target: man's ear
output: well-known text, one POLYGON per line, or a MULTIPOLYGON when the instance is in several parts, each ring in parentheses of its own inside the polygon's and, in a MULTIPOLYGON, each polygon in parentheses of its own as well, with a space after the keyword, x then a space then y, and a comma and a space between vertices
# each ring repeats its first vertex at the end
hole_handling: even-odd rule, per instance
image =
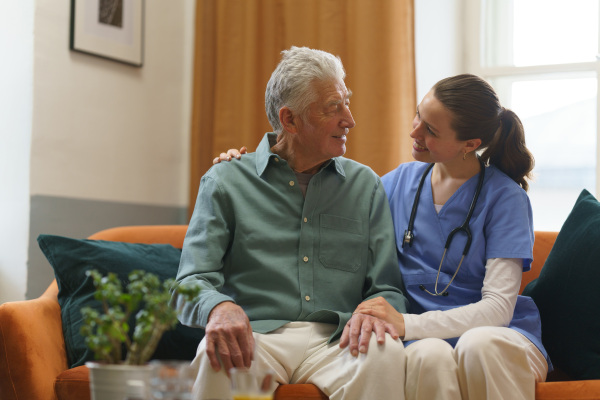
POLYGON ((294 115, 290 109, 286 105, 279 110, 279 120, 283 130, 292 133, 297 133, 298 128, 296 124, 296 119, 294 115))

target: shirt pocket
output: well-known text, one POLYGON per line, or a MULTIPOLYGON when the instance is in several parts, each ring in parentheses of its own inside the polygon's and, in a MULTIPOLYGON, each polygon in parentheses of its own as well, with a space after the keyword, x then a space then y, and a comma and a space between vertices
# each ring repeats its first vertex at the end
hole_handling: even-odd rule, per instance
POLYGON ((320 237, 319 260, 326 268, 331 268, 351 272, 355 272, 360 268, 363 263, 363 253, 366 246, 366 240, 364 237, 361 221, 329 214, 320 214, 320 237))

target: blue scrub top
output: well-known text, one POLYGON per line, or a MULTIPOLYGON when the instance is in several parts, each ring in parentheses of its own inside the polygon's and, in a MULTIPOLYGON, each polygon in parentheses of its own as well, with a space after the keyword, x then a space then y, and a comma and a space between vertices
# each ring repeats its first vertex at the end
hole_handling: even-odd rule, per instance
MULTIPOLYGON (((415 195, 422 175, 429 164, 419 162, 404 163, 383 177, 382 181, 389 200, 396 236, 399 264, 410 305, 410 313, 417 314, 434 310, 446 310, 480 301, 487 260, 491 258, 523 258, 523 272, 530 271, 534 238, 531 206, 527 194, 517 183, 493 166, 487 166, 483 186, 469 224, 472 235, 471 246, 456 277, 448 289, 449 296, 433 296, 419 289, 423 284, 430 292, 434 292, 435 281, 447 238, 451 231, 462 224, 466 217, 478 184, 478 175, 473 176, 459 188, 437 213, 435 208, 431 186, 431 171, 427 176, 423 186, 414 223, 412 246, 402 247, 403 235, 408 226, 415 195)), ((514 314, 509 327, 523 334, 536 345, 546 358, 550 371, 552 368, 548 355, 541 342, 541 323, 538 309, 530 297, 518 296, 514 314)), ((447 286, 460 262, 467 237, 462 232, 456 234, 447 252, 442 266, 438 284, 438 292, 447 286)), ((448 340, 453 346, 459 338, 448 340)))

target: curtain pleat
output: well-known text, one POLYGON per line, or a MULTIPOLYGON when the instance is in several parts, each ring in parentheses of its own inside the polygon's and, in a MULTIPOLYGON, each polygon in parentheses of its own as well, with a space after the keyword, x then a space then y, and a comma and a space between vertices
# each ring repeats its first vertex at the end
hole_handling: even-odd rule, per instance
POLYGON ((340 56, 347 73, 346 86, 353 91, 351 107, 357 126, 349 132, 346 156, 369 166, 381 176, 401 163, 411 160, 409 134, 416 107, 416 96, 414 54, 414 0, 197 0, 194 79, 191 142, 190 213, 193 209, 201 176, 211 167, 213 158, 223 151, 245 145, 253 152, 265 132, 271 131, 264 109, 264 92, 269 78, 280 59, 280 52, 294 45, 321 49, 340 56))

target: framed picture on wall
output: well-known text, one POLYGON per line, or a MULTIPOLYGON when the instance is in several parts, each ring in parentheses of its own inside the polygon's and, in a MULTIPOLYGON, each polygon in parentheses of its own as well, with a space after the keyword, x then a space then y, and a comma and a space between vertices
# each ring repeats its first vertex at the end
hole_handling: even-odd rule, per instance
POLYGON ((144 6, 144 0, 71 0, 70 49, 76 51, 120 62, 139 67, 143 66, 144 6))

